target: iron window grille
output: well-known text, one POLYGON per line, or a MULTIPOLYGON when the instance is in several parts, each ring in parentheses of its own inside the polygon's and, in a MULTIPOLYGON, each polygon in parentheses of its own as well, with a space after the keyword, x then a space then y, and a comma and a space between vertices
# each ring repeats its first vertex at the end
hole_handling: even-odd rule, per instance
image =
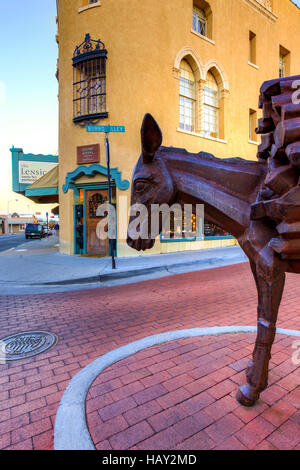
POLYGON ((97 193, 95 194, 89 198, 89 217, 92 218, 100 217, 102 215, 99 215, 98 211, 98 207, 107 202, 108 199, 101 194, 99 193, 97 193))
POLYGON ((85 39, 82 44, 76 47, 73 56, 73 122, 78 123, 82 123, 97 122, 99 119, 108 117, 108 113, 106 107, 106 69, 107 51, 103 42, 99 40, 92 40, 89 34, 86 34, 85 39))

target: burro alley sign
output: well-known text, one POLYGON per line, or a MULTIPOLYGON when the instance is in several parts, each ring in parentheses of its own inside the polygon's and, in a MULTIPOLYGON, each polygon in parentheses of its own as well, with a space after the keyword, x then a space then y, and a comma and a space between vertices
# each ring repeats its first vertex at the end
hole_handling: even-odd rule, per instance
POLYGON ((47 162, 25 161, 19 161, 19 184, 31 184, 48 172, 58 164, 56 163, 47 162))

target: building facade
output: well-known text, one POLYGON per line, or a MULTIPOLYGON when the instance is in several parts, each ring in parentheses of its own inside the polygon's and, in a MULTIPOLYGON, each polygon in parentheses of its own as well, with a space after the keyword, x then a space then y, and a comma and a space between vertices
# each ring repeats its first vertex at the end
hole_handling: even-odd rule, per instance
POLYGON ((31 224, 36 222, 34 216, 30 217, 15 216, 9 216, 7 220, 8 228, 8 232, 6 233, 16 234, 20 234, 24 233, 25 235, 26 225, 31 223, 31 224))
MULTIPOLYGON (((127 132, 111 134, 112 196, 118 218, 118 236, 115 247, 117 256, 127 256, 137 254, 126 245, 127 208, 130 197, 130 183, 134 167, 140 154, 140 127, 145 113, 152 113, 163 132, 163 145, 184 148, 191 152, 207 151, 218 157, 238 157, 254 160, 256 156, 259 140, 255 133, 256 122, 261 115, 258 105, 259 88, 264 81, 281 76, 300 74, 300 54, 297 47, 300 39, 300 9, 289 0, 114 0, 57 0, 57 39, 59 51, 57 74, 59 82, 59 173, 60 241, 61 251, 68 254, 109 255, 108 242, 97 237, 97 225, 101 217, 97 211, 98 205, 108 198, 107 172, 104 134, 86 132, 86 125, 124 125, 127 132)), ((175 227, 160 236, 154 247, 145 253, 161 253, 231 245, 237 242, 217 227, 205 224, 204 239, 177 237, 175 227)))

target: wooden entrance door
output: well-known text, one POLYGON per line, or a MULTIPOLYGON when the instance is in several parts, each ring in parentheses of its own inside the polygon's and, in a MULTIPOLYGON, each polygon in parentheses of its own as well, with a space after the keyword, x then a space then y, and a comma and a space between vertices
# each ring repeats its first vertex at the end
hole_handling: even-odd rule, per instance
POLYGON ((98 207, 102 204, 108 201, 108 190, 104 189, 100 189, 96 190, 90 190, 86 191, 86 253, 92 255, 105 256, 109 256, 109 246, 108 239, 103 240, 98 238, 96 231, 98 222, 103 219, 97 211, 98 207))

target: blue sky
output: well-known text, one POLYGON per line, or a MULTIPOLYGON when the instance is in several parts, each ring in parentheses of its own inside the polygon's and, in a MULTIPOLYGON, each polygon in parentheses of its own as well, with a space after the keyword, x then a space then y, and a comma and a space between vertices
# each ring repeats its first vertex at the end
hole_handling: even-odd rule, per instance
POLYGON ((58 153, 58 108, 57 97, 58 87, 55 75, 57 55, 57 45, 55 40, 56 28, 56 0, 16 0, 7 2, 1 2, 0 39, 2 47, 0 74, 0 214, 7 211, 7 199, 20 199, 17 203, 11 203, 17 212, 26 212, 29 204, 34 209, 29 200, 10 191, 11 185, 11 163, 9 149, 12 145, 23 148, 25 153, 43 153, 47 154, 58 153))

